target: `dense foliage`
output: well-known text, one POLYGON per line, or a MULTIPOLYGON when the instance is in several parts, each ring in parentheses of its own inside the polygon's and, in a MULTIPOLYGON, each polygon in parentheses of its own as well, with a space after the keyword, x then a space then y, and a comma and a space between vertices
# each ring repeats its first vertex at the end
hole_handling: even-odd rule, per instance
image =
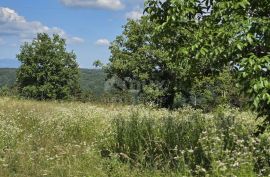
MULTIPOLYGON (((218 104, 225 103, 235 105, 239 105, 240 99, 239 89, 235 88, 236 80, 234 76, 235 72, 232 67, 225 67, 220 73, 215 75, 211 72, 207 74, 205 73, 196 73, 198 68, 193 68, 180 54, 172 58, 172 57, 165 45, 166 40, 171 40, 166 38, 163 41, 161 38, 154 40, 155 34, 153 31, 156 25, 152 22, 150 22, 148 17, 144 17, 138 21, 129 21, 125 27, 122 35, 117 37, 117 38, 112 44, 111 49, 112 55, 110 59, 110 64, 105 68, 109 78, 113 78, 117 75, 117 78, 122 80, 121 85, 117 84, 117 87, 123 90, 138 90, 140 96, 144 97, 144 101, 151 101, 163 107, 169 107, 169 108, 182 106, 185 104, 189 104, 209 111, 210 109, 218 104)), ((167 47, 173 45, 166 43, 167 47)))
POLYGON ((26 43, 21 47, 21 51, 17 56, 18 60, 22 63, 17 73, 17 83, 18 89, 21 95, 28 97, 39 99, 64 99, 74 95, 79 91, 79 74, 78 65, 76 62, 76 57, 74 53, 66 52, 65 44, 65 40, 58 35, 54 35, 51 39, 48 34, 42 33, 44 34, 37 34, 37 38, 30 43, 26 43))
POLYGON ((136 81, 140 83, 139 91, 147 96, 151 100, 163 107, 172 108, 178 97, 189 104, 198 106, 202 108, 205 107, 204 102, 208 105, 222 102, 229 103, 233 100, 244 100, 239 95, 240 89, 248 99, 249 105, 263 115, 269 116, 270 104, 270 82, 269 71, 270 61, 269 54, 270 50, 269 46, 270 36, 269 4, 267 1, 243 0, 239 1, 231 0, 227 1, 221 0, 216 1, 210 0, 190 0, 186 1, 170 0, 163 1, 159 0, 148 0, 145 4, 145 16, 136 21, 129 21, 124 28, 123 34, 117 37, 112 44, 111 49, 112 54, 109 65, 106 67, 109 77, 117 76, 121 79, 127 81, 136 81), (197 101, 197 94, 202 99, 197 101), (233 89, 236 87, 236 83, 238 83, 239 88, 233 89), (218 101, 221 96, 223 101, 218 101), (234 98, 230 97, 234 94, 234 98))
POLYGON ((181 1, 171 0, 163 1, 149 0, 146 4, 146 10, 150 15, 152 21, 159 24, 155 31, 155 36, 157 39, 164 38, 168 38, 175 43, 168 45, 167 51, 170 51, 172 56, 179 55, 181 59, 180 63, 186 63, 190 69, 187 73, 198 75, 207 75, 210 73, 219 73, 224 66, 232 65, 237 68, 243 93, 250 97, 250 105, 258 111, 262 115, 267 115, 270 121, 269 112, 270 108, 269 69, 270 61, 269 54, 270 50, 269 46, 270 36, 269 2, 266 0, 259 1, 255 0, 243 0, 239 1, 231 0, 226 1, 222 0, 212 1, 214 0, 197 0, 181 1))

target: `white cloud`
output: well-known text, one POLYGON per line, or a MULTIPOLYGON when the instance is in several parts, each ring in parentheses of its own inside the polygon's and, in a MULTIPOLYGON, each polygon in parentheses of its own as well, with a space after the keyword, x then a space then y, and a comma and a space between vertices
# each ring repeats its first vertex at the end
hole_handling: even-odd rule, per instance
POLYGON ((83 43, 84 41, 84 39, 77 37, 73 37, 69 38, 70 39, 66 42, 73 43, 77 43, 75 44, 79 43, 83 43))
POLYGON ((96 45, 103 46, 109 46, 110 45, 110 41, 108 39, 102 38, 104 39, 99 39, 96 41, 96 45))
POLYGON ((143 15, 143 10, 137 9, 139 10, 134 10, 130 12, 126 13, 126 17, 129 19, 137 20, 141 18, 143 15))
POLYGON ((15 11, 9 8, 1 7, 0 8, 0 36, 5 36, 9 35, 13 36, 17 36, 19 37, 21 41, 30 41, 35 37, 37 33, 47 33, 50 35, 55 34, 59 34, 61 37, 66 39, 68 44, 69 43, 74 43, 83 42, 83 39, 82 39, 78 37, 74 37, 67 35, 65 31, 60 28, 56 27, 51 28, 42 24, 41 22, 35 21, 28 21, 22 16, 21 16, 15 11))
POLYGON ((77 7, 94 8, 100 8, 105 9, 116 10, 123 9, 125 7, 121 0, 60 0, 64 5, 72 7, 77 7))

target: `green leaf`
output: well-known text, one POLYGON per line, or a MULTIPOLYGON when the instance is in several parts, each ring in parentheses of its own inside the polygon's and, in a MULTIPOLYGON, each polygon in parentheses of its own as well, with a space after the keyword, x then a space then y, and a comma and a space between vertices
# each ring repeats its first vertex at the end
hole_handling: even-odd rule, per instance
POLYGON ((253 42, 253 35, 249 33, 247 36, 247 39, 250 44, 254 43, 253 42))
POLYGON ((238 49, 241 50, 243 49, 243 45, 242 45, 238 43, 237 46, 238 49))

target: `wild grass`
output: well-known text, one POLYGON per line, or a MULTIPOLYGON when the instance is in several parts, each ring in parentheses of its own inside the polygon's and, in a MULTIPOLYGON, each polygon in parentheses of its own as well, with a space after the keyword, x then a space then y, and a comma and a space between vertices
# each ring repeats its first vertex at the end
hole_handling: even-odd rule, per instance
POLYGON ((144 168, 155 170, 160 170, 164 172, 173 171, 180 176, 266 176, 270 175, 269 166, 270 168, 270 158, 269 154, 270 150, 270 143, 269 132, 264 132, 266 133, 255 138, 254 134, 260 121, 256 121, 256 116, 250 112, 241 112, 238 110, 225 107, 221 107, 210 114, 204 114, 200 111, 189 108, 182 109, 171 113, 165 111, 158 116, 150 112, 146 115, 135 111, 128 116, 121 116, 116 118, 113 122, 113 127, 111 135, 111 143, 108 147, 121 161, 135 167, 144 168))
POLYGON ((95 105, 89 103, 69 102, 41 102, 4 97, 0 97, 0 176, 6 177, 13 176, 19 177, 30 176, 79 176, 99 177, 106 176, 150 176, 260 176, 266 176, 270 174, 269 164, 270 146, 269 132, 264 134, 257 138, 253 137, 253 133, 256 127, 255 115, 251 113, 225 108, 210 114, 206 114, 187 108, 172 112, 162 109, 147 108, 143 106, 95 105))

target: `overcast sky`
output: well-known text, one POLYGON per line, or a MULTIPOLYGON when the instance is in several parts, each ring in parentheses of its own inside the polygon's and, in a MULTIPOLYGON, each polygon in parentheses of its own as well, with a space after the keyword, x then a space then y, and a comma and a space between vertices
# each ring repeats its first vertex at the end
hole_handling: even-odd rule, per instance
POLYGON ((110 42, 114 40, 117 35, 121 34, 122 30, 122 26, 126 23, 126 18, 138 18, 141 16, 143 7, 143 0, 0 0, 0 59, 15 59, 21 44, 32 40, 38 32, 45 32, 50 34, 57 33, 67 40, 68 50, 73 50, 77 55, 77 59, 81 68, 91 68, 94 60, 99 59, 106 63, 110 55, 108 48, 110 42))

